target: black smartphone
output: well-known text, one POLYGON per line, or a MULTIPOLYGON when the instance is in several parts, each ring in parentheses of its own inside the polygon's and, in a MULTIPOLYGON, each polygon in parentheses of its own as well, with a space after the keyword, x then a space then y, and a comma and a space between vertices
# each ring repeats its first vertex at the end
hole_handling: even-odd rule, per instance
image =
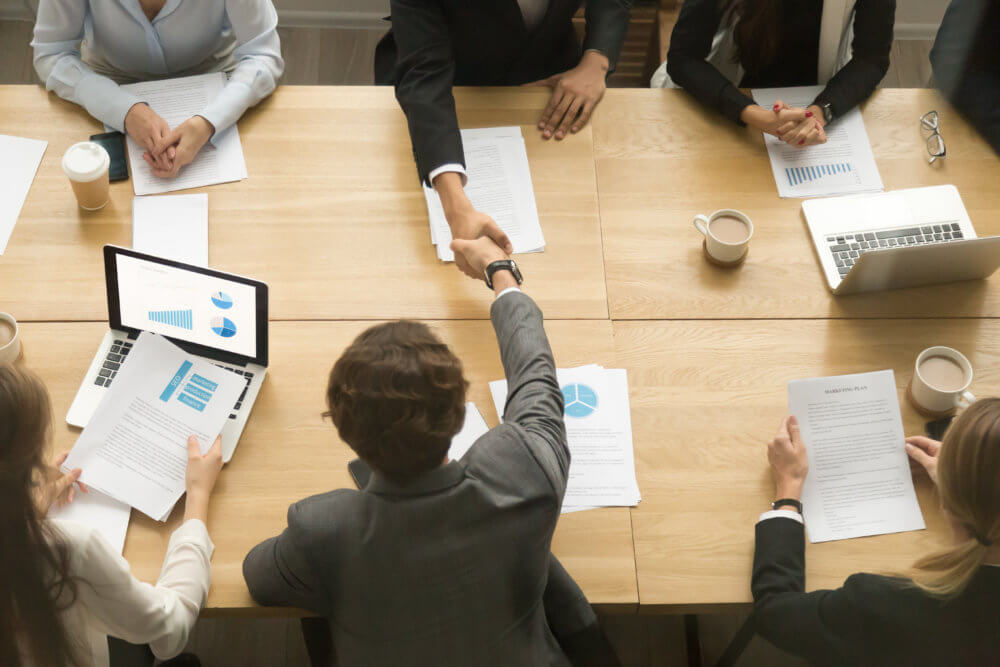
POLYGON ((925 433, 930 438, 939 441, 943 440, 944 436, 954 417, 951 416, 925 423, 925 433))
POLYGON ((105 148, 110 157, 109 180, 112 182, 127 180, 129 176, 125 151, 125 134, 116 131, 90 136, 90 141, 98 144, 105 148))

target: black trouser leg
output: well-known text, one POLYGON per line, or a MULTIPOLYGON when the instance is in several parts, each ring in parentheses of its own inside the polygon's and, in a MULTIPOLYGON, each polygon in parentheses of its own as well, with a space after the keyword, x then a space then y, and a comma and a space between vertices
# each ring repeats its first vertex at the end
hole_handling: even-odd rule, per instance
POLYGON ((301 629, 311 667, 336 667, 336 660, 333 647, 332 633, 327 619, 318 617, 306 617, 301 619, 301 629))
POLYGON ((135 645, 114 637, 108 637, 109 654, 111 667, 151 667, 154 663, 154 657, 148 645, 135 645))
POLYGON ((555 556, 550 556, 549 575, 543 599, 547 621, 556 639, 574 667, 621 667, 621 663, 600 626, 597 617, 583 592, 555 556))

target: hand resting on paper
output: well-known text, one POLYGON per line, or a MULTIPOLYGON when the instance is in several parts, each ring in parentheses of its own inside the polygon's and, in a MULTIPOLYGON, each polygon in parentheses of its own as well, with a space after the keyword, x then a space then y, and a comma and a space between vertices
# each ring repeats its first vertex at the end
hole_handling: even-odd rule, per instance
POLYGON ((920 464, 926 471, 932 482, 937 485, 937 467, 938 457, 941 447, 941 442, 932 439, 924 436, 912 436, 907 438, 905 446, 907 453, 912 460, 920 464))
POLYGON ((493 262, 509 259, 509 255, 505 252, 490 239, 485 237, 472 240, 454 239, 450 246, 455 255, 456 265, 469 277, 480 280, 484 279, 486 267, 493 262))
POLYGON ((223 463, 222 456, 221 436, 217 437, 211 448, 202 456, 199 442, 196 436, 191 435, 188 440, 188 458, 186 472, 186 487, 187 497, 185 507, 185 521, 192 519, 199 519, 206 523, 209 501, 223 463))
POLYGON ((768 447, 768 458, 775 487, 777 499, 800 499, 803 485, 808 473, 809 464, 805 445, 802 439, 797 419, 793 416, 789 416, 782 423, 768 447))
POLYGON ((170 128, 166 121, 154 111, 146 103, 137 103, 130 108, 124 119, 124 128, 126 133, 140 146, 147 150, 144 157, 149 164, 155 168, 168 169, 174 157, 173 149, 168 152, 161 152, 156 149, 159 142, 170 134, 170 128))
POLYGON ((797 148, 804 148, 808 146, 826 143, 827 139, 824 127, 825 123, 821 110, 817 106, 812 106, 807 109, 791 107, 779 99, 774 106, 774 111, 777 117, 778 124, 773 134, 786 143, 797 148))
POLYGON ((56 458, 55 462, 45 466, 35 484, 35 505, 40 515, 45 516, 52 505, 57 503, 61 507, 73 502, 75 495, 75 487, 79 486, 84 493, 90 492, 84 483, 78 481, 83 469, 78 468, 66 473, 61 472, 60 467, 65 461, 68 456, 69 452, 65 452, 56 458))
POLYGON ((175 178, 181 168, 192 162, 205 144, 214 135, 214 126, 201 116, 195 115, 155 142, 154 149, 145 152, 143 158, 152 169, 154 175, 160 178, 175 178))

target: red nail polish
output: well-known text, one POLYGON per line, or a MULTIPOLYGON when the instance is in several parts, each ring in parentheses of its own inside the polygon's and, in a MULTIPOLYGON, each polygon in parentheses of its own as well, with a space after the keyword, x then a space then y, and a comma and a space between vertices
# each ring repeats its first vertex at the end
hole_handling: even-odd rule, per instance
POLYGON ((809 118, 813 117, 813 113, 811 111, 807 111, 805 115, 808 119, 809 118))
POLYGON ((805 141, 804 140, 800 140, 799 145, 804 145, 805 141))
POLYGON ((778 103, 773 106, 773 110, 776 111, 778 111, 779 107, 778 103))

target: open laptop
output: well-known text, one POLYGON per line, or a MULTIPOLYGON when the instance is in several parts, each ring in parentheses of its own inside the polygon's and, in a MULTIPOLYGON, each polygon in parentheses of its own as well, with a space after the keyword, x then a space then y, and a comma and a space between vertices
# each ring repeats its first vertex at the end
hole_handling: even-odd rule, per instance
POLYGON ((803 211, 829 288, 838 295, 986 278, 1000 266, 1000 237, 978 238, 956 188, 952 184, 869 195, 808 200, 803 203, 803 211))
POLYGON ((104 254, 110 330, 106 333, 75 397, 66 418, 70 425, 85 427, 114 380, 122 364, 126 363, 134 342, 142 330, 163 335, 188 352, 243 377, 247 385, 234 406, 222 431, 223 461, 231 459, 265 376, 268 362, 268 288, 264 283, 198 266, 190 265, 106 244, 104 254))

